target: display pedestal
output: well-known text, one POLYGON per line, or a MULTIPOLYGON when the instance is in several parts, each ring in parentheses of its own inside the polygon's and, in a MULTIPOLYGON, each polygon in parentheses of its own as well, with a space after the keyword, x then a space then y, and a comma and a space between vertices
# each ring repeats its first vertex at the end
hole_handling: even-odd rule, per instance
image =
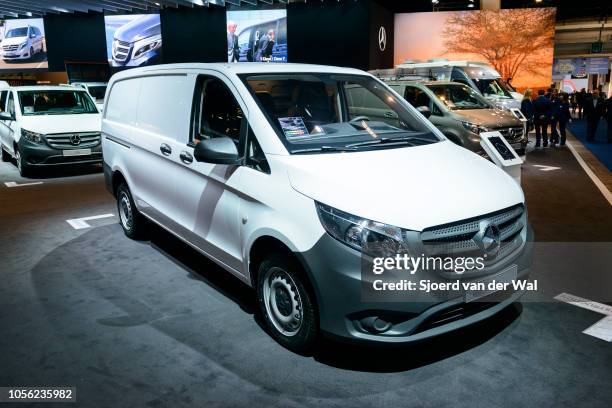
POLYGON ((521 168, 523 161, 498 131, 480 133, 481 139, 481 145, 487 154, 496 165, 501 168, 507 173, 520 185, 521 183, 521 168))

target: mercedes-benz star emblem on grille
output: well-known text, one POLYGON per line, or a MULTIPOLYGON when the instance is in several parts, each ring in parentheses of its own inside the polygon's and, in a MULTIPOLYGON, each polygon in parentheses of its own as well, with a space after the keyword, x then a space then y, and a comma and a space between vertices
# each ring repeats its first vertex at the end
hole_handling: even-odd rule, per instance
POLYGON ((80 144, 81 143, 81 139, 79 135, 78 134, 74 134, 70 136, 69 140, 72 145, 76 146, 80 144))
POLYGON ((386 48, 387 38, 386 31, 383 25, 379 28, 378 37, 378 43, 380 51, 384 51, 386 48))
POLYGON ((479 231, 473 239, 486 256, 496 257, 498 253, 500 248, 501 242, 500 232, 497 226, 487 221, 482 221, 479 226, 479 231))

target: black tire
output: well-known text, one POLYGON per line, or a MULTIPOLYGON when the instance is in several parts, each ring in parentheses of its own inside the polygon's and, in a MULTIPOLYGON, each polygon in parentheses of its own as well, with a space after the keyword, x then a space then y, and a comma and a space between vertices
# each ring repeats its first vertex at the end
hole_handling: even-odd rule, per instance
POLYGON ((21 154, 18 148, 16 146, 15 151, 15 159, 16 163, 20 176, 26 178, 31 176, 32 172, 31 168, 25 161, 21 155, 21 154))
POLYGON ((297 262, 287 256, 280 254, 272 254, 262 262, 259 268, 257 278, 257 293, 259 307, 269 332, 275 340, 288 349, 301 354, 308 353, 314 345, 318 335, 318 323, 315 298, 307 286, 305 274, 297 262))
POLYGON ((116 196, 117 198, 117 206, 120 224, 126 236, 132 239, 138 240, 143 238, 147 235, 148 227, 146 220, 138 210, 135 205, 130 191, 126 183, 121 183, 117 190, 116 196))
POLYGON ((11 161, 11 156, 4 148, 0 147, 1 153, 1 159, 3 162, 7 162, 11 161))

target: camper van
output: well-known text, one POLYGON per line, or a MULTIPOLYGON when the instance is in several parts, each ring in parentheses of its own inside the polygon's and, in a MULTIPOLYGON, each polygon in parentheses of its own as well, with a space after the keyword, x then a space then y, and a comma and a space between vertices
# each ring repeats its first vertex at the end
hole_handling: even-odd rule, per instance
POLYGON ((449 61, 445 59, 438 59, 425 62, 407 61, 396 66, 396 70, 401 72, 405 75, 411 75, 429 79, 430 80, 440 80, 457 82, 462 83, 474 89, 481 95, 490 100, 497 108, 510 110, 520 107, 522 97, 502 79, 500 74, 491 66, 482 62, 460 61, 449 61))

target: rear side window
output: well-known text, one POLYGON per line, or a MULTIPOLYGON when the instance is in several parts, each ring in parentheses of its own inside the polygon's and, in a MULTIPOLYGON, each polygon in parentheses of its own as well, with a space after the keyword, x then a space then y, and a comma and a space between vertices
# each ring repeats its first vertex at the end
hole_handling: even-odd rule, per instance
POLYGON ((105 111, 105 117, 107 120, 114 121, 124 124, 131 125, 136 125, 137 121, 136 115, 138 104, 138 97, 140 92, 141 78, 133 78, 117 82, 112 86, 107 107, 105 111))
MULTIPOLYGON (((137 115, 139 127, 143 130, 174 139, 180 142, 188 144, 188 126, 190 121, 191 105, 191 96, 193 92, 194 80, 185 75, 164 75, 162 76, 151 76, 141 78, 141 84, 137 115)), ((216 100, 217 105, 223 101, 216 100)))
POLYGON ((8 91, 1 91, 0 94, 0 112, 4 112, 6 108, 6 104, 8 95, 8 91))

